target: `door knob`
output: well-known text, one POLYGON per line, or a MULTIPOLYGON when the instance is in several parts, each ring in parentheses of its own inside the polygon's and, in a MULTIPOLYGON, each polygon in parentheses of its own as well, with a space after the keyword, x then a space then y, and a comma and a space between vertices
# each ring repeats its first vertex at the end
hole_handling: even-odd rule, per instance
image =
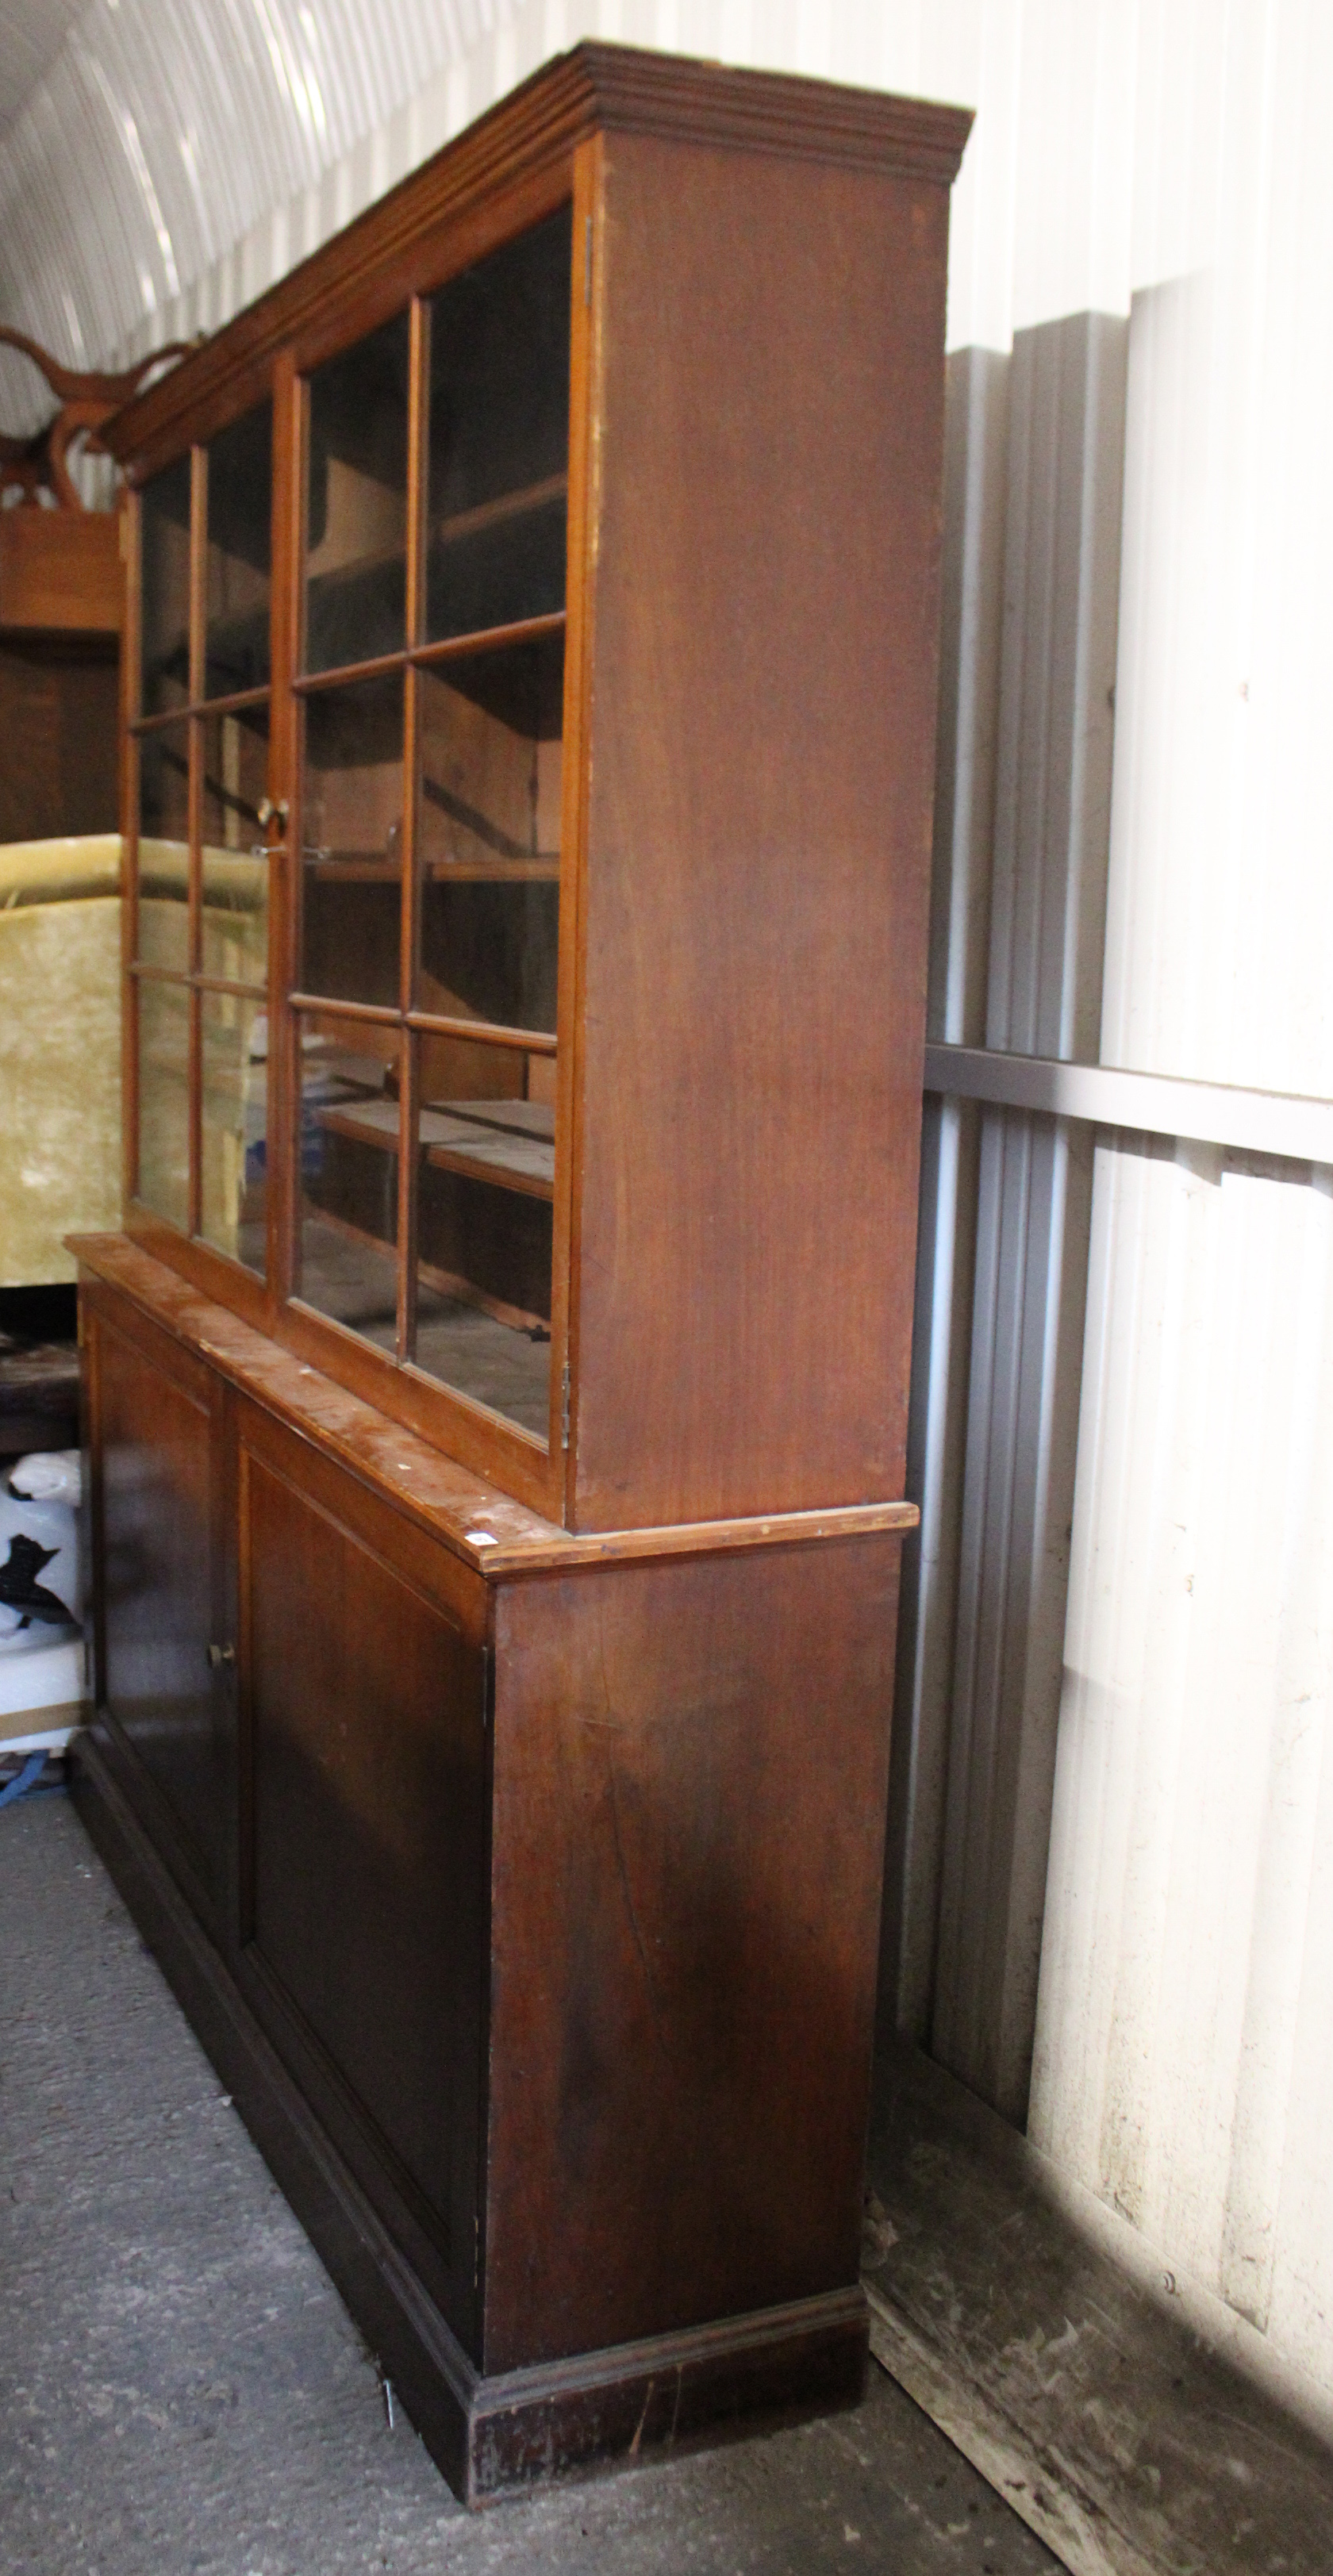
POLYGON ((236 1657, 236 1647, 230 1644, 225 1646, 210 1642, 206 1650, 207 1663, 211 1669, 217 1669, 225 1665, 234 1664, 236 1657))

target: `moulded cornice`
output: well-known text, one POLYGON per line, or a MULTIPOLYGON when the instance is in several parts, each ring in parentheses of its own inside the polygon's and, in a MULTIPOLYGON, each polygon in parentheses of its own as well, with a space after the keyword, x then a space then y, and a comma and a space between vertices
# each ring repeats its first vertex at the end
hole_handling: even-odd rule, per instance
POLYGON ((587 41, 564 59, 584 68, 603 129, 662 134, 672 139, 748 148, 880 170, 949 185, 956 175, 973 119, 972 111, 792 75, 757 71, 653 53, 648 50, 587 41))
POLYGON ((122 464, 163 457, 186 418, 194 424, 240 380, 256 390, 278 350, 327 315, 332 300, 353 302, 364 285, 411 261, 423 238, 461 212, 565 162, 575 146, 600 131, 656 134, 673 141, 761 151, 949 185, 956 174, 972 120, 971 112, 785 74, 750 71, 587 40, 532 75, 106 424, 101 439, 122 464))

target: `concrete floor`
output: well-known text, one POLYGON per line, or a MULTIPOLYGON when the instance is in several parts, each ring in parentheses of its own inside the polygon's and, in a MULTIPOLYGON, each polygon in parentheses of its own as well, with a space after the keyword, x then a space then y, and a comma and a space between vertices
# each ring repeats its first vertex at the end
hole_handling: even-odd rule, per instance
POLYGON ((205 2060, 64 1797, 42 1796, 0 1811, 0 2576, 348 2576, 362 2570, 529 2576, 800 2576, 834 2564, 915 2576, 1037 2576, 1059 2564, 890 2379, 874 2369, 865 2402, 854 2413, 539 2491, 471 2518, 458 2507, 404 2419, 390 2432, 373 2361, 205 2060))

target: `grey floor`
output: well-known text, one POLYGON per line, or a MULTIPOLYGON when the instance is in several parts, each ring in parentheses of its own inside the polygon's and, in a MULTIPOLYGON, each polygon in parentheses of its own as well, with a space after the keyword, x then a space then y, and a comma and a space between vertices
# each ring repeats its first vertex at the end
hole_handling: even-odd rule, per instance
POLYGON ((408 2425, 390 2431, 373 2362, 187 2027, 64 1796, 44 1796, 0 1811, 0 2576, 342 2576, 374 2570, 631 2576, 796 2576, 836 2564, 917 2576, 1035 2576, 1058 2563, 893 2383, 878 2370, 855 2413, 544 2490, 470 2518, 455 2503, 408 2425))
POLYGON ((1075 2226, 1050 2192, 1046 2172, 1014 2133, 922 2055, 906 2051, 882 2061, 870 2156, 879 2244, 867 2246, 866 2279, 885 2304, 890 2346, 906 2376, 948 2409, 946 2420, 1006 2490, 1042 2500, 1040 2526, 1082 2576, 1222 2576, 1329 2576, 1333 2566, 1333 2457, 1325 2443, 1199 2340, 1169 2298, 1153 2298, 1075 2226))

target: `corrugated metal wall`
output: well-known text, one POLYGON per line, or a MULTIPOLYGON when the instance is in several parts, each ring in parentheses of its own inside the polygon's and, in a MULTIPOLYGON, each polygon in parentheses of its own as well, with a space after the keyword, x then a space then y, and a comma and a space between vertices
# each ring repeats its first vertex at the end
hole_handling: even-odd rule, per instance
MULTIPOLYGON (((914 1421, 927 1446, 918 1468, 924 1519, 919 1590, 902 1639, 894 1881, 903 1887, 896 2018, 975 2089, 1021 2123, 1027 2106, 1063 1638, 1091 1187, 1091 1133, 1068 1120, 955 1102, 929 1104, 914 1421), (915 1793, 901 1779, 908 1745, 922 1777, 915 1793)), ((933 1036, 991 1050, 1095 1060, 1100 1013, 1113 729, 1126 325, 1084 313, 1019 332, 1007 357, 970 350, 949 360, 947 732, 940 743, 930 1027, 933 1036)))
POLYGON ((965 100, 979 116, 955 198, 951 263, 944 666, 941 729, 912 1477, 924 1509, 902 1628, 885 1932, 884 2018, 920 2040, 1324 2388, 1333 2388, 1333 2231, 1323 2134, 1333 2107, 1333 1841, 1325 1811, 1333 1569, 1330 1121, 1304 1104, 1333 1094, 1333 884, 1323 747, 1333 670, 1333 480, 1326 471, 1333 169, 1321 129, 1333 70, 1333 15, 1320 0, 937 0, 397 0, 98 0, 0 152, 0 311, 76 359, 125 354, 218 323, 552 51, 587 32, 965 100), (1175 1076, 1175 1086, 1054 1070, 1059 1060, 1175 1076))

